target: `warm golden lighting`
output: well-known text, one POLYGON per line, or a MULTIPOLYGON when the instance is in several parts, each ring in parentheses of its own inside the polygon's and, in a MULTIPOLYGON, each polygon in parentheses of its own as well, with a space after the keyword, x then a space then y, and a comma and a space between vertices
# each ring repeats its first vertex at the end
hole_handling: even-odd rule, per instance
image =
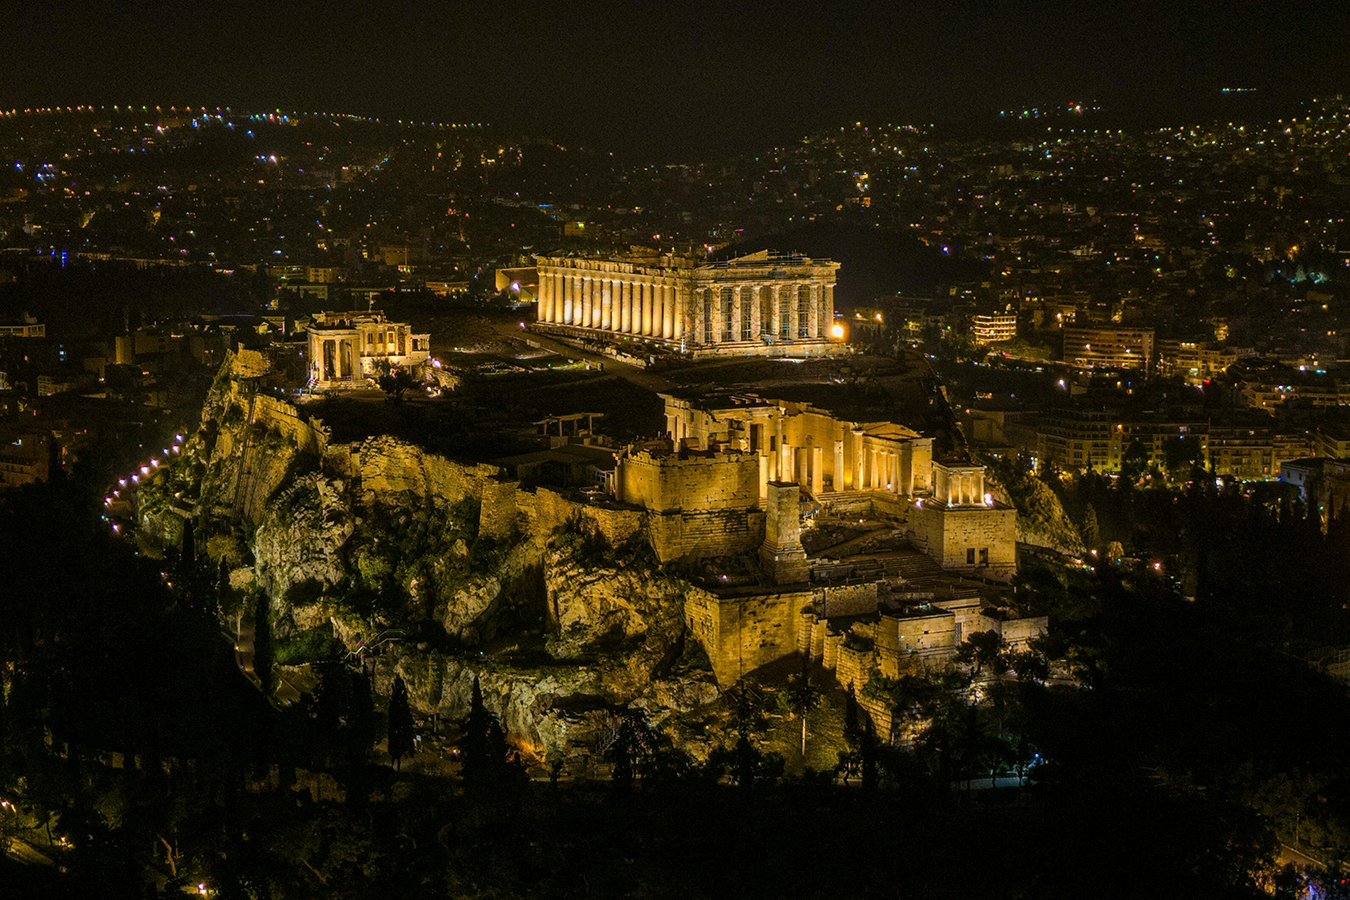
POLYGON ((834 324, 831 329, 831 334, 834 339, 841 340, 844 338, 844 329, 842 324, 834 324))

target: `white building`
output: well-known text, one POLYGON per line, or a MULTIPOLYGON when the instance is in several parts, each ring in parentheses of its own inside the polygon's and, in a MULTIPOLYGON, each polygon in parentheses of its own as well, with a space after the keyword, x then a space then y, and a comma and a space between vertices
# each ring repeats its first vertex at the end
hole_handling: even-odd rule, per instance
POLYGON ((430 359, 430 335, 412 333, 409 324, 389 322, 381 311, 365 312, 326 312, 316 315, 307 328, 310 386, 316 389, 360 387, 377 375, 381 361, 397 367, 415 367, 430 359))

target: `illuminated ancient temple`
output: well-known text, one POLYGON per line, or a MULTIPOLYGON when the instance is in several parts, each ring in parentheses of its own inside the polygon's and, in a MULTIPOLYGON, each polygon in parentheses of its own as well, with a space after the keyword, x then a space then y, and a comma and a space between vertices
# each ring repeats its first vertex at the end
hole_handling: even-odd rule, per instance
POLYGON ((538 256, 538 323, 558 328, 659 342, 673 350, 696 355, 821 355, 833 345, 834 291, 838 262, 763 251, 729 260, 701 264, 687 258, 651 252, 609 257, 538 256))

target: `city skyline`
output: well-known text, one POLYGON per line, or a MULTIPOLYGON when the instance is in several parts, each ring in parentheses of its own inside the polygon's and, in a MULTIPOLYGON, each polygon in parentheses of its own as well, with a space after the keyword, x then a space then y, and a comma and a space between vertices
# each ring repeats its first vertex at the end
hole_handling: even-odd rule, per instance
POLYGON ((1042 4, 1032 11, 978 4, 818 10, 807 6, 728 9, 693 3, 654 12, 635 5, 581 4, 563 10, 527 2, 493 9, 355 4, 336 10, 303 3, 279 9, 249 3, 199 7, 160 16, 131 8, 77 17, 60 8, 12 9, 0 47, 0 107, 118 103, 342 110, 391 118, 478 121, 632 155, 661 159, 753 150, 847 121, 970 123, 996 120, 999 108, 1096 100, 1113 124, 1203 119, 1222 115, 1236 103, 1263 108, 1343 89, 1350 51, 1334 36, 1350 33, 1350 12, 1284 4, 1276 12, 1256 4, 1135 5, 1124 11, 1101 4, 1042 4), (1255 89, 1239 97, 1223 88, 1255 89))

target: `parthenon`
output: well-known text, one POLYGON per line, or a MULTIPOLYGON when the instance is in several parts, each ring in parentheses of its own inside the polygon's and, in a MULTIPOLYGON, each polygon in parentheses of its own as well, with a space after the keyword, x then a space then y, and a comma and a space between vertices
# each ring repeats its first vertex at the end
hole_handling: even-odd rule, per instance
POLYGON ((607 258, 556 256, 538 256, 538 322, 544 325, 659 341, 679 352, 758 355, 779 351, 791 355, 811 355, 823 352, 831 345, 835 279, 839 263, 764 251, 730 260, 703 264, 670 254, 637 253, 607 258))

